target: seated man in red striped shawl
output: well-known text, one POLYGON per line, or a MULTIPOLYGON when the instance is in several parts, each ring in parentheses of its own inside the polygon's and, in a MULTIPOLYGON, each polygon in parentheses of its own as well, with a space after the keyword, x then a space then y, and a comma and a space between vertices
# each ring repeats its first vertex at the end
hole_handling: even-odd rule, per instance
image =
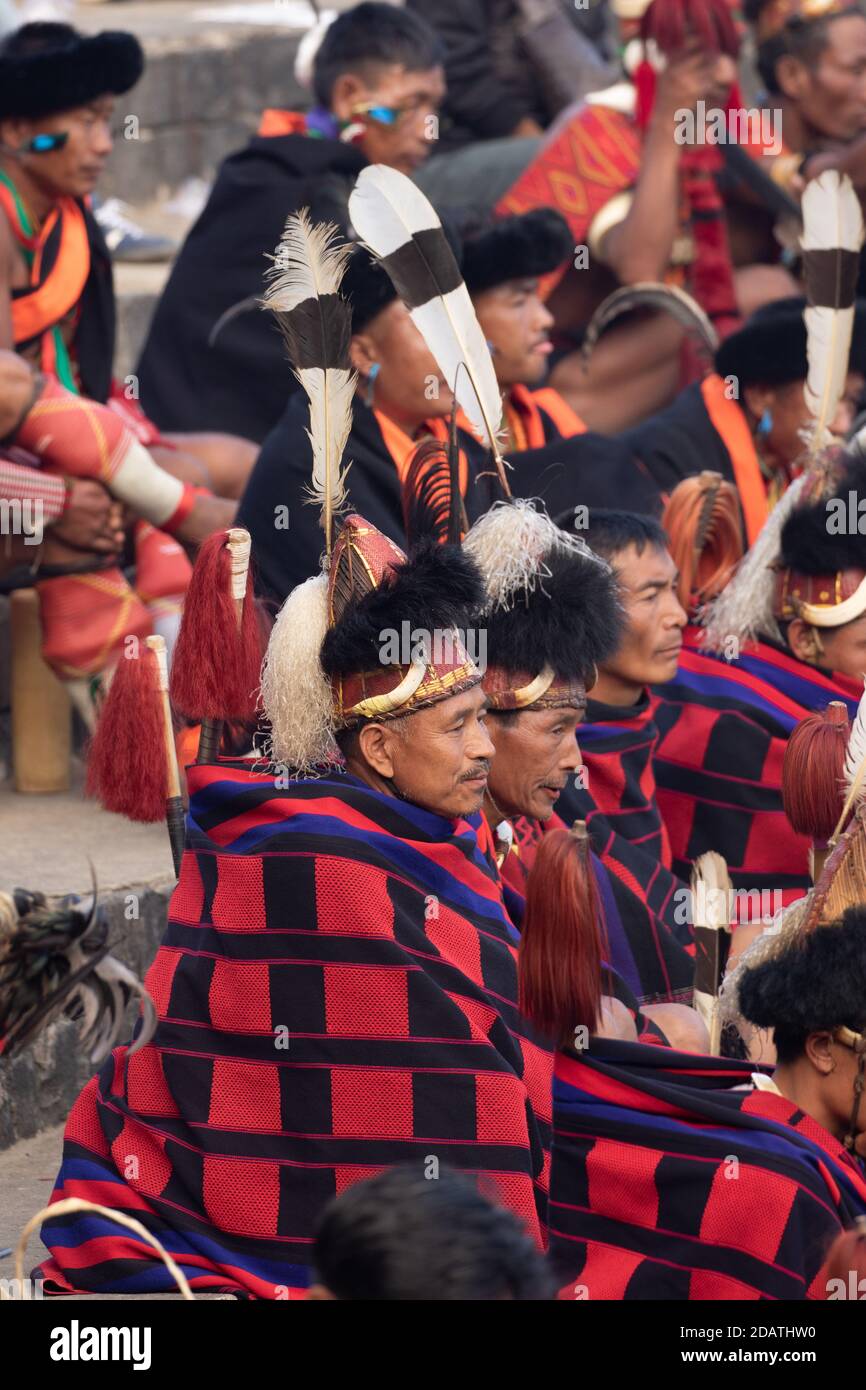
POLYGON ((649 686, 675 674, 686 616, 676 596, 676 573, 664 532, 654 518, 626 512, 591 509, 589 526, 581 535, 614 567, 626 618, 617 648, 599 662, 598 679, 589 698, 580 738, 583 762, 579 773, 563 790, 555 810, 568 823, 585 819, 594 848, 610 872, 621 913, 638 918, 628 933, 652 942, 658 965, 657 982, 649 997, 690 1002, 691 976, 684 977, 681 963, 668 974, 660 941, 669 940, 674 954, 693 951, 687 889, 673 871, 669 841, 656 799, 652 759, 658 738, 649 686), (657 940, 658 922, 664 928, 664 937, 657 940))
POLYGON ((769 915, 775 891, 790 900, 809 886, 809 838, 790 829, 781 805, 782 764, 788 739, 799 720, 837 700, 854 716, 861 696, 866 665, 866 536, 858 532, 858 500, 866 496, 866 468, 851 464, 824 496, 820 491, 809 500, 786 494, 738 571, 705 612, 703 627, 689 631, 676 675, 656 690, 656 721, 661 733, 654 755, 658 802, 668 831, 676 871, 687 875, 691 862, 709 848, 724 854, 735 886, 764 899, 761 917, 769 915))
MULTIPOLYGON (((517 1011, 516 933, 502 906, 497 875, 478 845, 480 814, 493 748, 485 727, 481 674, 467 652, 482 586, 472 561, 453 549, 431 547, 411 561, 360 515, 348 515, 334 545, 328 570, 294 590, 272 631, 262 685, 276 772, 228 762, 191 768, 187 847, 163 942, 145 983, 160 1013, 156 1036, 138 1052, 123 1047, 81 1094, 69 1118, 56 1196, 95 1197, 133 1215, 160 1238, 194 1286, 268 1298, 299 1297, 306 1288, 317 1220, 329 1201, 352 1183, 401 1162, 433 1178, 442 1163, 471 1173, 495 1199, 515 1211, 539 1247, 545 1241, 552 1052, 535 1040, 517 1011), (287 769, 317 766, 320 775, 297 781, 287 769)), ((172 1284, 150 1245, 84 1213, 48 1224, 44 1235, 53 1255, 44 1272, 62 1289, 153 1291, 172 1284)))
MULTIPOLYGON (((464 546, 482 567, 489 598, 483 621, 487 636, 487 665, 483 683, 490 705, 487 722, 496 751, 485 796, 484 813, 499 850, 506 903, 519 923, 537 859, 550 831, 564 829, 565 823, 553 810, 581 769, 580 731, 599 666, 616 651, 624 622, 613 571, 578 538, 561 530, 531 506, 519 504, 497 506, 471 528, 464 546)), ((602 924, 609 963, 624 987, 615 990, 619 999, 659 1001, 685 997, 691 987, 695 962, 662 915, 637 895, 614 866, 610 847, 592 838, 585 886, 578 892, 582 929, 592 937, 602 924)), ((562 877, 562 866, 538 867, 548 887, 562 877)), ((546 923, 552 951, 567 959, 557 948, 554 923, 546 923)))
POLYGON ((551 1246, 560 1279, 568 1278, 569 1297, 615 1300, 818 1300, 839 1296, 823 1265, 836 1238, 866 1215, 866 942, 864 825, 861 806, 809 895, 787 909, 775 932, 764 934, 743 957, 722 986, 722 1013, 744 1033, 772 1029, 778 1059, 772 1076, 748 1063, 667 1053, 664 1049, 596 1040, 581 1056, 558 1057, 555 1086, 556 1142, 551 1205, 551 1246))

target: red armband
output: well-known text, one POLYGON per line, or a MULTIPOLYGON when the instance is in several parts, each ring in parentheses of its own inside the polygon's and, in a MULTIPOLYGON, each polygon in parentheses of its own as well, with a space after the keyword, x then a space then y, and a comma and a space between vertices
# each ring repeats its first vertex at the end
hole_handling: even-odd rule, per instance
POLYGON ((166 521, 162 523, 160 529, 173 536, 190 514, 199 496, 204 495, 209 495, 209 490, 203 487, 185 483, 182 497, 176 509, 166 521))

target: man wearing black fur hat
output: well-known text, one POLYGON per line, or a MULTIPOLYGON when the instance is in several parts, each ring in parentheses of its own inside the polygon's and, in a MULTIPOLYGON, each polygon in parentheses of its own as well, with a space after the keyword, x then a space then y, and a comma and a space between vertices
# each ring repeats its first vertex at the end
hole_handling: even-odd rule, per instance
MULTIPOLYGON (((599 666, 615 652, 622 635, 623 615, 613 569, 578 538, 563 532, 530 505, 521 502, 497 506, 471 527, 463 547, 479 562, 488 592, 483 620, 487 641, 487 665, 483 683, 489 704, 487 723, 495 749, 484 804, 486 818, 499 848, 507 902, 520 920, 523 895, 545 833, 565 825, 554 809, 570 784, 587 785, 578 740, 590 690, 597 681, 599 666)), ((698 1017, 677 1017, 683 1003, 668 1007, 662 1001, 687 999, 695 967, 684 942, 677 939, 658 904, 638 895, 635 876, 618 872, 612 835, 595 836, 590 825, 593 850, 589 870, 595 886, 582 893, 575 926, 592 935, 603 921, 611 965, 632 996, 668 1012, 660 1026, 674 1030, 684 1047, 691 1045, 682 1029, 688 1023, 692 1040, 700 1034, 698 1017)), ((553 958, 564 944, 551 928, 547 943, 553 958)), ((598 814, 592 806, 581 805, 579 814, 598 814)), ((660 866, 650 864, 648 873, 660 874, 660 866)))
POLYGON ((866 494, 866 471, 862 464, 851 464, 828 490, 804 498, 800 491, 816 479, 798 480, 773 511, 763 534, 703 616, 704 631, 690 636, 674 677, 656 689, 656 720, 661 733, 654 755, 658 802, 668 830, 675 870, 684 876, 697 856, 711 848, 725 855, 736 888, 798 895, 810 881, 808 837, 793 835, 784 819, 781 796, 782 762, 789 736, 800 719, 839 701, 852 718, 857 712, 866 668, 866 535, 859 533, 858 503, 866 494), (774 819, 785 825, 784 837, 772 833, 774 819))
POLYGON ((506 452, 537 447, 584 432, 587 427, 558 392, 551 388, 538 389, 548 371, 553 345, 549 335, 554 321, 541 296, 540 279, 561 267, 573 253, 573 239, 564 218, 553 209, 541 209, 499 220, 477 229, 464 228, 461 268, 480 323, 489 344, 498 381, 504 393, 504 416, 509 439, 506 452))
POLYGON ((254 459, 254 447, 243 439, 214 434, 165 438, 112 381, 115 311, 110 256, 86 200, 96 187, 112 148, 110 125, 115 97, 128 91, 140 79, 144 62, 141 46, 132 34, 108 31, 89 37, 62 23, 38 22, 25 25, 0 40, 0 348, 11 348, 65 388, 117 409, 166 471, 227 498, 237 498, 254 459))
MULTIPOLYGON (((807 373, 806 329, 803 316, 806 300, 794 298, 775 302, 757 311, 743 328, 729 336, 717 350, 714 373, 682 392, 674 404, 620 437, 644 463, 660 489, 668 493, 685 477, 710 468, 735 484, 738 490, 748 544, 753 543, 774 504, 795 475, 804 453, 802 432, 811 422, 803 391, 807 373)), ((847 383, 831 429, 844 438, 853 423, 866 382, 866 304, 860 300, 855 317, 847 383)))
MULTIPOLYGON (((518 1012, 516 933, 502 906, 495 872, 478 844, 481 808, 493 749, 485 727, 481 673, 469 655, 472 617, 483 599, 480 578, 470 558, 457 550, 430 546, 408 560, 369 520, 349 514, 330 548, 329 567, 293 590, 272 630, 261 689, 272 738, 270 773, 242 766, 190 768, 190 839, 170 913, 173 924, 147 979, 161 1019, 151 1042, 131 1056, 124 1047, 83 1091, 70 1116, 56 1195, 106 1196, 156 1233, 195 1286, 267 1298, 303 1296, 318 1217, 332 1198, 369 1171, 406 1163, 434 1178, 440 1163, 466 1170, 518 1216, 536 1246, 544 1247, 553 1057, 518 1012), (117 1131, 115 1065, 125 1077, 123 1142, 111 1145, 117 1131), (144 1156, 132 1173, 120 1150, 144 1156)), ((117 1236, 82 1225, 44 1233, 53 1255, 44 1272, 61 1289, 148 1291, 169 1287, 172 1279, 139 1237, 117 1236)))

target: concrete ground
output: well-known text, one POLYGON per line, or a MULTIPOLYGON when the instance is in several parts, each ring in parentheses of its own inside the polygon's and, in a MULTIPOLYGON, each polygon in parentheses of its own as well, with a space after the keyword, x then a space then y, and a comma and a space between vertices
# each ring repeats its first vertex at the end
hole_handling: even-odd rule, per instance
MULTIPOLYGON (((30 1218, 48 1203, 60 1162, 63 1125, 49 1129, 34 1137, 20 1142, 0 1154, 0 1251, 8 1247, 14 1251, 21 1233, 30 1218)), ((30 1236, 23 1265, 25 1278, 47 1253, 37 1233, 30 1236)), ((126 1301, 141 1303, 152 1299, 182 1301, 180 1294, 142 1295, 113 1294, 102 1296, 98 1301, 126 1301)), ((14 1262, 12 1255, 0 1259, 0 1279, 11 1279, 15 1277, 14 1262)), ((70 1301, 93 1302, 96 1296, 85 1294, 66 1297, 58 1301, 58 1307, 70 1301)), ((231 1295, 197 1293, 196 1299, 235 1301, 231 1295)))
MULTIPOLYGON (((10 1247, 14 1250, 21 1232, 31 1216, 48 1203, 60 1162, 63 1130, 62 1125, 44 1131, 39 1135, 19 1142, 0 1154, 0 1250, 10 1247)), ((46 1253, 37 1233, 29 1241, 24 1264, 24 1277, 46 1253)), ((15 1277, 12 1255, 0 1260, 0 1280, 15 1277)))
POLYGON ((95 870, 100 895, 145 883, 157 887, 175 882, 167 833, 164 825, 136 824, 101 809, 96 803, 84 800, 79 781, 69 792, 44 795, 17 794, 8 782, 0 782, 0 889, 7 891, 16 885, 50 895, 90 891, 90 860, 95 870))

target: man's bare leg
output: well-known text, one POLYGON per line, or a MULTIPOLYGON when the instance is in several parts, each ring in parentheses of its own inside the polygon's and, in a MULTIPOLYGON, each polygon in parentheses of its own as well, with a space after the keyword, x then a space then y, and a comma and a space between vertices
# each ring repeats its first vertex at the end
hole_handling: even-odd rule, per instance
POLYGON ((169 471, 176 472, 169 465, 172 455, 188 462, 193 461, 204 470, 204 483, 220 497, 240 500, 258 455, 259 445, 238 436, 212 432, 191 433, 165 434, 165 439, 176 446, 177 451, 156 447, 152 451, 158 462, 169 471))

